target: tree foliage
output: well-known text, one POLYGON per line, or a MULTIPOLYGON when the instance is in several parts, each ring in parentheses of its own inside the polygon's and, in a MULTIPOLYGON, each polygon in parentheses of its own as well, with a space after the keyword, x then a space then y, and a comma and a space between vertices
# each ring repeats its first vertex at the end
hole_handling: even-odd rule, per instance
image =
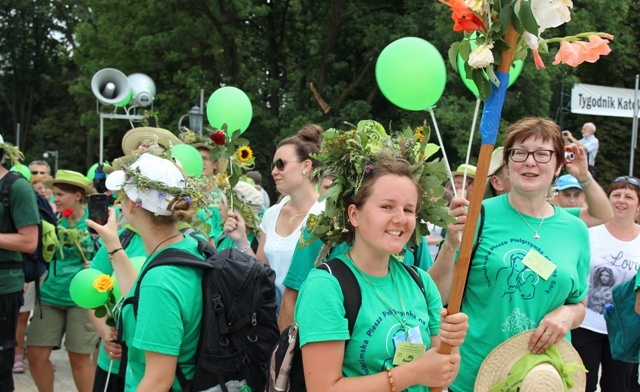
MULTIPOLYGON (((395 130, 432 121, 428 112, 407 112, 391 105, 380 92, 375 81, 375 64, 378 54, 390 42, 404 36, 420 36, 432 42, 445 57, 450 44, 461 37, 453 31, 449 9, 436 1, 328 0, 212 0, 143 0, 133 3, 124 0, 42 1, 11 0, 2 3, 0 17, 0 127, 7 140, 20 122, 22 131, 21 147, 29 159, 39 158, 44 150, 60 150, 60 166, 82 171, 98 160, 99 118, 90 85, 92 76, 101 68, 114 67, 127 74, 142 72, 152 77, 158 89, 153 109, 158 115, 160 126, 177 132, 179 118, 198 102, 201 88, 207 97, 220 86, 233 85, 245 91, 253 103, 254 117, 245 135, 252 142, 258 168, 266 176, 276 142, 312 121, 327 127, 343 127, 343 123, 371 117, 395 130)), ((573 19, 560 33, 572 34, 579 31, 606 31, 615 35, 611 54, 596 63, 574 68, 551 65, 553 52, 545 59, 547 70, 537 70, 529 58, 518 81, 509 89, 501 126, 528 115, 550 116, 576 134, 584 121, 596 122, 601 148, 598 163, 603 182, 627 171, 629 159, 629 144, 631 119, 589 117, 570 114, 567 105, 572 84, 578 82, 632 88, 638 64, 637 4, 629 0, 575 0, 573 19)), ((445 93, 434 110, 451 165, 456 167, 465 157, 476 100, 461 81, 456 71, 449 68, 445 93)), ((107 160, 121 155, 120 142, 122 135, 135 124, 123 120, 105 121, 104 154, 107 160)), ((475 136, 471 162, 479 154, 479 135, 475 136)))

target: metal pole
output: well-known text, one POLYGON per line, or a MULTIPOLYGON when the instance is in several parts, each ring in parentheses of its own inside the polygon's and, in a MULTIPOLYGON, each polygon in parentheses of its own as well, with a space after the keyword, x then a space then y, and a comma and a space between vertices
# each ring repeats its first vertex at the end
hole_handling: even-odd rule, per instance
POLYGON ((200 129, 198 131, 199 135, 202 136, 204 125, 204 89, 201 89, 200 92, 200 112, 202 120, 200 129))
POLYGON ((638 117, 638 94, 640 75, 637 74, 635 79, 634 102, 632 107, 634 112, 632 126, 632 131, 631 148, 630 157, 629 176, 633 176, 634 160, 634 155, 637 144, 638 117))
POLYGON ((55 159, 54 164, 56 174, 58 170, 59 156, 59 151, 56 151, 55 155, 55 159))
POLYGON ((104 120, 103 115, 104 114, 100 113, 100 121, 99 142, 99 158, 98 162, 102 163, 103 161, 103 144, 104 124, 104 120))
POLYGON ((16 126, 16 145, 19 149, 20 147, 20 139, 21 123, 17 123, 16 126))
POLYGON ((563 126, 564 118, 564 82, 565 74, 564 72, 561 76, 560 95, 560 105, 559 109, 560 111, 559 115, 558 124, 561 130, 565 129, 564 128, 563 126))

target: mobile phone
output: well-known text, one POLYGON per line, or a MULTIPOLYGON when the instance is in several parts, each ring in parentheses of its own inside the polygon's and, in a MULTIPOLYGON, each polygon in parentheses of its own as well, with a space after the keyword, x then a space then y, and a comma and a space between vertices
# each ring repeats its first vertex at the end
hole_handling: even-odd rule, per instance
MULTIPOLYGON (((88 200, 89 218, 95 222, 101 225, 105 225, 108 219, 108 196, 103 193, 95 193, 88 196, 88 200)), ((95 230, 89 228, 90 233, 96 234, 95 230)))

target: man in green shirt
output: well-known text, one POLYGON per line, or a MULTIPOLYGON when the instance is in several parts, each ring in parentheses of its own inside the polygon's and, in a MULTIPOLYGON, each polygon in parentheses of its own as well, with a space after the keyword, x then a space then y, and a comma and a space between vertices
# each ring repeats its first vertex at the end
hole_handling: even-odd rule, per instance
MULTIPOLYGON (((0 391, 14 391, 12 370, 14 361, 14 348, 16 344, 16 329, 19 310, 23 302, 23 296, 24 276, 22 263, 23 257, 21 253, 32 253, 37 248, 39 215, 34 191, 26 179, 19 178, 12 185, 9 194, 9 211, 5 211, 4 205, 0 202, 0 373, 0 391)), ((4 162, 6 157, 10 158, 12 165, 18 164, 18 159, 23 157, 21 152, 15 147, 6 144, 0 135, 0 162, 4 162)), ((0 190, 9 171, 0 164, 0 190)))

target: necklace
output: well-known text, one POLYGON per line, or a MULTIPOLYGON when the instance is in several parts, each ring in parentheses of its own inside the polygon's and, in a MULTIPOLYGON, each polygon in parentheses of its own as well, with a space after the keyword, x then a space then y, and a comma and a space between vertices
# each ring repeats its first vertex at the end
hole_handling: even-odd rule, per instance
POLYGON ((401 319, 398 315, 387 302, 378 290, 358 267, 351 256, 350 251, 348 251, 346 257, 351 261, 359 275, 363 278, 367 284, 373 288, 377 295, 380 300, 388 310, 397 320, 400 324, 405 332, 408 330, 406 317, 407 313, 399 291, 397 286, 395 283, 394 277, 391 269, 391 265, 389 265, 389 273, 393 285, 400 302, 402 310, 403 316, 401 319))
POLYGON ((299 214, 294 214, 289 220, 289 224, 293 224, 294 219, 295 219, 302 216, 306 216, 308 214, 306 213, 301 213, 299 214))
MULTIPOLYGON (((514 209, 520 217, 526 224, 534 233, 534 238, 535 240, 539 240, 541 238, 538 232, 539 232, 540 229, 546 217, 544 215, 536 231, 529 223, 518 210, 514 207, 514 209)), ((544 211, 546 212, 546 205, 545 203, 544 211)))
POLYGON ((177 237, 183 233, 178 232, 178 233, 174 235, 167 238, 159 243, 158 244, 149 254, 149 256, 153 254, 161 245, 172 239, 177 237))

